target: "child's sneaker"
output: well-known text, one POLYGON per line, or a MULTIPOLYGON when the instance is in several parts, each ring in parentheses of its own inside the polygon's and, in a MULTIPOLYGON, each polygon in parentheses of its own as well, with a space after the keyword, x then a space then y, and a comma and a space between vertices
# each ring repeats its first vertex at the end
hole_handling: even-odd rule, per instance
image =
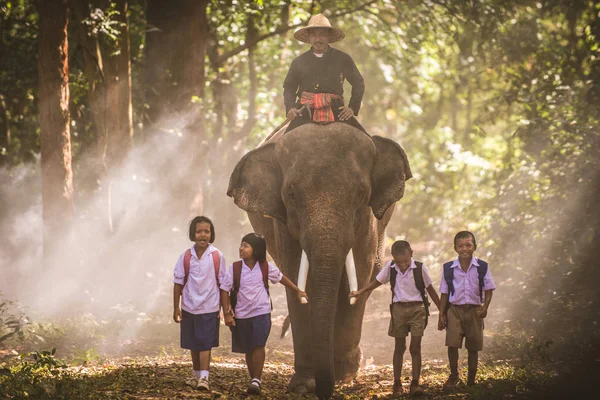
POLYGON ((208 391, 210 390, 209 387, 208 378, 204 377, 199 379, 198 380, 197 385, 197 389, 204 391, 208 391))
POLYGON ((199 378, 195 376, 191 376, 185 380, 185 384, 192 387, 196 388, 198 385, 199 378))
POLYGON ((254 378, 248 386, 247 391, 248 394, 252 394, 259 395, 261 392, 261 384, 259 380, 255 378, 254 378))

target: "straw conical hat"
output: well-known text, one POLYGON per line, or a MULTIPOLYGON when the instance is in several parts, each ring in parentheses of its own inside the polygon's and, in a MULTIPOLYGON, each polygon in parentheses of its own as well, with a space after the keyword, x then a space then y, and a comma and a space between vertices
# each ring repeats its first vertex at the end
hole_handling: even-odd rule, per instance
POLYGON ((329 37, 329 43, 333 43, 342 40, 345 36, 342 30, 332 27, 328 19, 322 14, 318 14, 311 17, 309 21, 308 26, 300 28, 294 33, 294 37, 298 40, 306 43, 310 43, 309 37, 309 33, 310 29, 315 28, 324 28, 329 29, 330 34, 329 37))

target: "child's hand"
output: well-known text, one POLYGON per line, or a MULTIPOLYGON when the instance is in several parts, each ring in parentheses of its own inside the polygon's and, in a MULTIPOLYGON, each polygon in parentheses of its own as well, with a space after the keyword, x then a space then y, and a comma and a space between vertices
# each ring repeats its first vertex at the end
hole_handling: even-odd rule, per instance
POLYGON ((231 313, 227 313, 224 315, 225 325, 229 327, 236 326, 235 320, 232 314, 231 313))
POLYGON ((358 298, 362 294, 360 290, 358 291, 352 291, 349 293, 349 297, 351 298, 354 297, 358 298))
POLYGON ((302 291, 299 289, 298 288, 297 294, 297 298, 300 303, 305 304, 308 302, 308 297, 306 293, 307 292, 302 291))
POLYGON ((174 310, 173 315, 173 319, 175 322, 176 323, 180 323, 182 319, 182 312, 180 308, 178 308, 174 310))
POLYGON ((484 319, 487 315, 487 308, 483 307, 482 306, 478 314, 481 319, 484 319))
POLYGON ((442 313, 439 314, 438 325, 438 330, 443 331, 446 327, 447 322, 446 315, 442 313))

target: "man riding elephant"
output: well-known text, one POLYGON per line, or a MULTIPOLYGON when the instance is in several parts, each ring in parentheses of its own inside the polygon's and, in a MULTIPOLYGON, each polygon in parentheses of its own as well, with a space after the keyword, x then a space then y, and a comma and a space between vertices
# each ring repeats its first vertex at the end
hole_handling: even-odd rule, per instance
POLYGON ((339 28, 333 28, 327 18, 321 14, 317 14, 310 19, 308 26, 298 29, 293 36, 299 41, 312 44, 310 50, 294 59, 284 81, 284 101, 286 109, 287 117, 291 122, 286 131, 291 131, 299 126, 310 122, 319 123, 326 123, 338 121, 347 123, 367 133, 355 117, 358 115, 365 89, 364 81, 352 58, 347 54, 337 49, 330 47, 329 44, 342 40, 345 36, 339 28), (343 85, 345 79, 352 85, 352 91, 349 103, 345 106, 343 96, 343 85), (309 112, 301 108, 305 105, 311 110, 309 112))

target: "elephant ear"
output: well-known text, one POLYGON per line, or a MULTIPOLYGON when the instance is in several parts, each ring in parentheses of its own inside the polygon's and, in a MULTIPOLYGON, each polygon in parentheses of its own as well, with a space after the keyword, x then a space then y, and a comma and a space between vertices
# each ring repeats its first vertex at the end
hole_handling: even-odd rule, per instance
POLYGON ((405 181, 412 177, 408 159, 404 150, 399 144, 392 140, 378 136, 371 136, 377 151, 375 163, 371 176, 372 184, 371 197, 369 202, 374 214, 377 219, 382 219, 387 209, 404 196, 405 181))
POLYGON ((233 198, 236 205, 247 212, 254 212, 286 222, 286 211, 280 195, 282 179, 280 169, 274 158, 274 151, 275 143, 269 143, 251 151, 242 157, 236 166, 230 178, 227 195, 233 198))

